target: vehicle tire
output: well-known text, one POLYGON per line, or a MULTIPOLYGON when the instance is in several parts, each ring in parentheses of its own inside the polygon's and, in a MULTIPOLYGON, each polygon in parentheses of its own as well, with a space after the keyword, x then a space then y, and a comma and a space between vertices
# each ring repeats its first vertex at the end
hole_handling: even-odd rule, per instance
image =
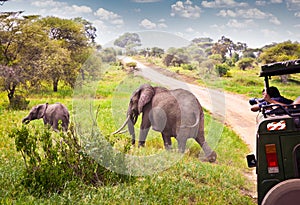
POLYGON ((265 196, 262 202, 262 205, 299 205, 300 203, 300 179, 291 179, 289 180, 283 181, 271 188, 265 196))

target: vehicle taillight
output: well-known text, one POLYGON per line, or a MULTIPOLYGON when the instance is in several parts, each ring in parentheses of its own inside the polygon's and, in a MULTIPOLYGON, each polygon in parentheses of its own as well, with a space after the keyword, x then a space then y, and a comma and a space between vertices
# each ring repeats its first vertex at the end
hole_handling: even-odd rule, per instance
POLYGON ((277 157, 276 146, 275 144, 266 144, 265 147, 266 156, 268 168, 268 173, 272 174, 275 173, 279 173, 278 161, 277 157))

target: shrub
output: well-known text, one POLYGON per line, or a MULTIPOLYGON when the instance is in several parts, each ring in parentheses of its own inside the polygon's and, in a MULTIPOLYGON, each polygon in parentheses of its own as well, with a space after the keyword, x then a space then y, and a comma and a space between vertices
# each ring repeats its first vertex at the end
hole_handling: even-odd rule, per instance
POLYGON ((191 71, 196 69, 196 67, 190 64, 182 64, 181 66, 183 70, 190 70, 191 71))
POLYGON ((230 69, 228 65, 226 64, 217 64, 216 66, 215 64, 215 69, 217 73, 220 77, 225 76, 230 69))
POLYGON ((131 68, 134 69, 136 68, 137 64, 136 62, 130 62, 126 63, 126 66, 131 68))
MULTIPOLYGON (((53 132, 49 129, 37 129, 32 127, 23 126, 12 130, 9 136, 15 139, 16 148, 22 155, 25 165, 25 171, 23 174, 22 184, 32 193, 38 195, 53 193, 59 193, 63 191, 66 186, 65 185, 73 181, 88 184, 95 186, 127 180, 130 179, 125 175, 119 175, 107 169, 99 164, 91 157, 87 153, 81 145, 80 141, 75 132, 73 125, 71 125, 70 130, 66 133, 62 132, 58 133, 53 132)), ((122 158, 120 157, 111 156, 113 160, 118 160, 118 163, 122 163, 122 158)))
POLYGON ((10 100, 9 109, 18 110, 23 110, 27 108, 30 101, 27 101, 24 96, 20 95, 16 95, 11 99, 10 100))
POLYGON ((239 62, 238 60, 237 66, 242 70, 246 70, 248 68, 253 68, 253 64, 254 60, 253 58, 242 58, 239 62))

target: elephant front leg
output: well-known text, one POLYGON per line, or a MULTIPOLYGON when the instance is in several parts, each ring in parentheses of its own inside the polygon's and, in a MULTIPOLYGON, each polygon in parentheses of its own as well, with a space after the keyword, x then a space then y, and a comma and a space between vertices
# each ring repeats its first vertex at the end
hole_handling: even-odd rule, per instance
POLYGON ((140 131, 138 146, 139 147, 144 147, 145 145, 146 138, 150 128, 143 128, 145 129, 141 128, 140 131))
POLYGON ((148 134, 149 130, 151 126, 151 123, 148 116, 149 116, 148 113, 143 113, 141 126, 140 127, 140 131, 138 147, 144 147, 145 145, 146 138, 148 134))

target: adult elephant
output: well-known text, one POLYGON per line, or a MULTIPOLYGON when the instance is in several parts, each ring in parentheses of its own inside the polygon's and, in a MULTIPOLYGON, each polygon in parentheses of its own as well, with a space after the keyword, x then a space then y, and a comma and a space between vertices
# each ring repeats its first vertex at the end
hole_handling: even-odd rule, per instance
POLYGON ((47 124, 51 126, 55 131, 59 131, 58 128, 59 121, 61 120, 62 124, 62 127, 63 131, 67 131, 69 123, 69 113, 67 107, 60 103, 50 104, 46 103, 44 104, 40 104, 33 107, 28 115, 24 119, 23 117, 22 123, 26 124, 33 120, 43 118, 44 123, 45 125, 47 124))
POLYGON ((214 162, 217 156, 215 152, 211 149, 205 140, 204 133, 204 115, 202 107, 196 97, 189 91, 182 89, 169 90, 162 87, 153 87, 147 84, 142 85, 132 94, 128 108, 127 114, 127 118, 123 125, 115 132, 113 134, 120 132, 127 124, 130 134, 132 137, 132 144, 135 144, 135 136, 134 125, 136 122, 138 117, 142 112, 142 121, 140 127, 139 146, 144 146, 147 135, 151 126, 153 130, 161 132, 163 138, 165 149, 171 149, 171 137, 175 137, 178 143, 178 150, 183 153, 185 151, 187 139, 193 137, 202 148, 207 158, 210 162, 214 162))

